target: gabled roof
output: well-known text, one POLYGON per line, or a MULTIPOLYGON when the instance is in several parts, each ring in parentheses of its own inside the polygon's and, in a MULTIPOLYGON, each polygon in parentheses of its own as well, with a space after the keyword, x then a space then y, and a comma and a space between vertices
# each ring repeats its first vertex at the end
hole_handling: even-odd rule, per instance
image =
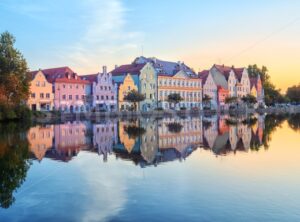
POLYGON ((125 64, 127 65, 122 65, 116 68, 112 71, 111 72, 111 73, 113 76, 122 75, 130 73, 131 74, 135 74, 139 75, 141 70, 145 65, 146 64, 125 64))
POLYGON ((42 71, 46 78, 50 83, 57 82, 63 82, 76 83, 80 83, 87 84, 88 82, 89 81, 82 80, 73 70, 68 67, 61 67, 57 68, 53 68, 40 70, 31 72, 33 76, 34 74, 35 76, 38 71, 42 71), (68 80, 67 75, 71 75, 71 79, 69 79, 68 80), (74 77, 77 76, 77 79, 74 77))
POLYGON ((254 88, 252 87, 254 86, 257 90, 257 77, 251 77, 250 80, 250 89, 254 88))
POLYGON ((235 72, 236 78, 240 81, 241 81, 242 75, 244 71, 245 68, 233 68, 234 74, 235 72))
POLYGON ((98 74, 86 74, 88 75, 83 75, 79 76, 81 77, 81 79, 89 81, 91 83, 98 81, 97 80, 97 78, 98 74))
POLYGON ((204 70, 198 73, 200 80, 201 78, 202 84, 203 85, 204 85, 206 81, 208 76, 209 76, 209 70, 204 70))
POLYGON ((216 65, 215 63, 214 67, 225 76, 226 80, 228 80, 230 73, 230 72, 232 69, 233 68, 228 66, 222 65, 216 65))
POLYGON ((154 67, 159 75, 167 75, 172 76, 179 72, 180 71, 185 71, 188 76, 196 76, 195 72, 189 67, 182 62, 178 62, 166 61, 158 59, 154 57, 148 58, 142 56, 137 58, 136 58, 133 63, 136 64, 144 64, 149 62, 153 64, 154 67))

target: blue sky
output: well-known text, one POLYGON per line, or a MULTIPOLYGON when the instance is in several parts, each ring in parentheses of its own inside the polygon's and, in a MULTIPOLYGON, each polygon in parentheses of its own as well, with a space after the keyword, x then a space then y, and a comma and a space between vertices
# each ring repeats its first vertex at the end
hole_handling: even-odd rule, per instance
POLYGON ((14 34, 17 39, 17 46, 24 54, 27 59, 31 69, 54 67, 68 65, 80 74, 85 73, 97 72, 102 65, 108 65, 110 69, 116 64, 128 63, 143 52, 145 56, 152 56, 177 61, 184 61, 197 70, 208 67, 215 63, 225 63, 229 65, 243 66, 251 63, 255 63, 267 65, 274 76, 275 83, 280 87, 285 88, 299 73, 298 65, 300 57, 300 1, 288 0, 252 0, 245 1, 231 0, 227 1, 177 0, 154 0, 150 1, 128 0, 42 0, 0 0, 0 32, 7 30, 14 34), (283 72, 287 72, 290 78, 280 79, 283 72))

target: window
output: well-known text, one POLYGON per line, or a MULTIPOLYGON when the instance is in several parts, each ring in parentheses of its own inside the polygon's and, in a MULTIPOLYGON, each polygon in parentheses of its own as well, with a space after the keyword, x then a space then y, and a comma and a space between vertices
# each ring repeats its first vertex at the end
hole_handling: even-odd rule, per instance
POLYGON ((100 90, 103 90, 103 86, 100 86, 100 90))
POLYGON ((31 96, 31 98, 35 98, 35 93, 32 93, 31 96))
POLYGON ((72 89, 72 85, 69 85, 69 88, 72 89))
POLYGON ((46 85, 46 83, 44 82, 42 82, 42 87, 45 87, 46 85))
POLYGON ((62 97, 64 101, 66 99, 66 95, 64 95, 62 97))
POLYGON ((40 82, 38 80, 36 83, 36 86, 40 86, 40 82))
POLYGON ((48 93, 46 93, 46 98, 50 99, 48 98, 50 98, 50 94, 48 93))
POLYGON ((107 90, 107 87, 105 85, 104 90, 107 90))
POLYGON ((44 93, 40 93, 40 98, 44 98, 44 93))
POLYGON ((79 85, 78 87, 78 83, 76 86, 76 89, 78 89, 79 85))
POLYGON ((111 96, 111 99, 114 100, 114 96, 111 96))
POLYGON ((81 98, 82 98, 83 101, 85 98, 85 96, 83 94, 81 98))
POLYGON ((69 100, 72 100, 72 95, 69 95, 69 100))
POLYGON ((76 95, 76 100, 79 100, 79 95, 76 95))
POLYGON ((109 98, 107 95, 106 97, 107 101, 109 98))
POLYGON ((109 85, 109 90, 111 90, 111 87, 109 85))
POLYGON ((97 94, 96 99, 99 100, 99 96, 97 94))
POLYGON ((101 97, 101 100, 105 99, 104 98, 103 94, 101 97))

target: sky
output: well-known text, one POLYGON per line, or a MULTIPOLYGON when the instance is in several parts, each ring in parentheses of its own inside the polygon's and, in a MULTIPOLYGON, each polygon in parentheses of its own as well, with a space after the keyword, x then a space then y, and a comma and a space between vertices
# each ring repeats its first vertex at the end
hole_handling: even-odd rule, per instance
POLYGON ((111 70, 114 66, 130 63, 138 56, 156 57, 164 60, 183 61, 197 71, 210 68, 214 64, 234 65, 235 67, 255 64, 267 66, 272 79, 276 86, 284 91, 289 86, 300 83, 300 1, 292 0, 228 0, 224 1, 218 0, 154 0, 148 1, 129 0, 0 0, 0 32, 7 31, 11 32, 17 39, 16 46, 24 55, 31 70, 64 66, 69 66, 76 72, 80 74, 98 73, 105 64, 111 70))

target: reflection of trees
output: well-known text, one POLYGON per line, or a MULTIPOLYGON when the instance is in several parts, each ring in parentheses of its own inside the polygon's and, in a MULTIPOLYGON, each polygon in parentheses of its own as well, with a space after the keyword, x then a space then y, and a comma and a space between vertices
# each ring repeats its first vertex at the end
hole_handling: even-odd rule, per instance
POLYGON ((144 134, 146 131, 143 127, 133 126, 134 125, 130 125, 128 126, 124 126, 124 131, 128 134, 129 138, 134 139, 135 139, 144 134))
POLYGON ((19 125, 12 123, 4 125, 0 125, 0 206, 3 208, 9 208, 14 201, 13 193, 16 189, 20 187, 25 180, 27 172, 30 166, 29 153, 29 143, 28 143, 24 127, 20 129, 19 125))
POLYGON ((181 124, 176 122, 171 122, 173 123, 168 123, 167 125, 169 132, 174 133, 180 133, 183 127, 181 124))
POLYGON ((275 131, 277 127, 279 127, 286 118, 286 115, 282 114, 277 114, 279 115, 273 114, 269 114, 271 115, 267 115, 265 119, 265 127, 263 135, 263 143, 265 148, 267 149, 269 146, 269 142, 270 142, 272 138, 271 136, 275 131))
POLYGON ((300 131, 300 113, 296 113, 298 114, 291 114, 288 119, 288 123, 291 128, 296 131, 300 131))

